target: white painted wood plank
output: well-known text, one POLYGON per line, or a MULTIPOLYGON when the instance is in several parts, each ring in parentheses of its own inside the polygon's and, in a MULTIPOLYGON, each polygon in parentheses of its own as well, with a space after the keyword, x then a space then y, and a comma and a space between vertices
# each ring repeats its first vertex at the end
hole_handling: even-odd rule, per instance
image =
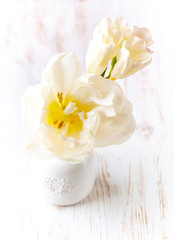
POLYGON ((170 228, 173 218, 173 149, 173 136, 174 132, 172 104, 174 100, 173 64, 174 40, 173 22, 174 18, 170 0, 164 5, 163 1, 126 1, 116 0, 103 1, 81 0, 50 1, 32 0, 24 2, 17 0, 0 3, 0 61, 1 65, 0 74, 1 87, 0 92, 0 106, 1 112, 0 125, 1 139, 0 137, 2 159, 0 160, 1 176, 1 190, 5 198, 1 200, 1 213, 3 225, 2 239, 30 239, 40 239, 44 240, 53 239, 68 239, 72 240, 91 239, 113 240, 118 239, 140 239, 144 240, 173 239, 174 235, 170 228), (20 104, 21 97, 29 84, 34 84, 40 82, 40 73, 51 55, 63 51, 74 51, 81 60, 83 70, 85 71, 84 57, 86 52, 88 43, 92 36, 93 28, 103 16, 116 17, 120 15, 125 16, 131 24, 147 27, 151 29, 154 41, 154 53, 152 65, 126 80, 119 80, 119 84, 123 87, 125 94, 134 106, 134 113, 137 123, 137 128, 131 140, 123 145, 97 150, 96 164, 97 168, 97 176, 95 185, 89 196, 79 204, 68 207, 56 207, 45 204, 40 198, 36 203, 32 197, 33 193, 29 183, 29 156, 24 150, 23 135, 21 127, 20 104))

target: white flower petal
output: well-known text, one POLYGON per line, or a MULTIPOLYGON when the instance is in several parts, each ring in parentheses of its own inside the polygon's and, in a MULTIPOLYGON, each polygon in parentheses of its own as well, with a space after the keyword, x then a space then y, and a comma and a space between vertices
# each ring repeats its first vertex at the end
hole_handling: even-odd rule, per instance
POLYGON ((88 73, 92 73, 101 74, 103 73, 107 66, 109 61, 114 57, 114 52, 115 44, 111 41, 106 43, 102 40, 98 38, 99 39, 92 40, 89 46, 88 51, 86 55, 86 66, 88 73))
POLYGON ((94 147, 101 147, 118 144, 121 144, 129 139, 132 135, 135 129, 135 121, 132 115, 127 115, 129 116, 119 116, 115 118, 111 118, 110 121, 106 120, 105 122, 103 118, 103 120, 102 124, 100 124, 96 134, 95 139, 94 147))
POLYGON ((96 133, 99 125, 100 123, 100 117, 97 111, 93 110, 87 113, 87 118, 88 116, 87 120, 85 120, 84 124, 84 128, 86 127, 91 133, 94 137, 96 133))
POLYGON ((65 114, 68 115, 73 113, 79 109, 77 108, 75 103, 73 103, 70 101, 68 105, 64 111, 65 114))
POLYGON ((124 78, 127 77, 127 73, 131 67, 132 61, 129 51, 125 48, 122 48, 119 52, 117 56, 117 63, 115 65, 111 74, 111 77, 114 79, 124 78))
POLYGON ((127 30, 129 28, 127 20, 123 17, 120 16, 116 19, 112 21, 115 23, 115 27, 121 30, 123 31, 121 32, 125 32, 125 30, 127 30))
POLYGON ((150 49, 146 49, 146 48, 144 45, 145 42, 142 40, 137 40, 137 37, 136 40, 134 38, 134 46, 130 43, 126 41, 124 42, 123 46, 118 53, 117 57, 117 61, 111 74, 112 79, 120 79, 128 77, 146 66, 150 63, 152 59, 151 58, 152 52, 150 49))
POLYGON ((122 17, 118 17, 117 19, 113 20, 106 18, 102 19, 99 25, 97 25, 94 31, 93 40, 90 42, 87 54, 86 55, 86 66, 88 73, 95 73, 101 75, 108 66, 109 69, 109 64, 112 59, 116 56, 117 62, 110 78, 113 80, 120 78, 124 78, 130 76, 150 63, 151 59, 152 51, 148 47, 152 44, 151 35, 150 31, 145 28, 139 28, 135 26, 129 27, 126 19, 122 17))
POLYGON ((93 145, 93 138, 89 131, 85 128, 81 133, 78 139, 71 137, 66 137, 65 135, 56 133, 55 129, 51 129, 54 131, 50 131, 51 127, 52 126, 48 126, 44 125, 41 132, 42 132, 42 140, 44 144, 44 146, 48 151, 52 152, 57 156, 66 160, 66 161, 74 159, 83 155, 87 153, 92 149, 93 145))
POLYGON ((59 54, 56 55, 51 58, 42 74, 42 80, 43 84, 50 86, 54 89, 56 95, 58 91, 66 93, 74 80, 81 75, 81 71, 79 62, 78 58, 72 53, 66 52, 65 53, 59 54))
POLYGON ((149 46, 153 43, 151 33, 147 28, 138 28, 137 26, 133 26, 132 29, 132 34, 133 36, 137 36, 137 37, 146 41, 146 45, 149 46))
POLYGON ((128 139, 131 135, 134 129, 134 122, 132 114, 132 108, 130 104, 125 98, 120 87, 114 82, 97 75, 83 75, 79 77, 79 71, 75 68, 78 66, 76 57, 72 54, 63 54, 58 57, 52 59, 48 65, 44 74, 43 83, 29 89, 26 94, 25 99, 25 115, 28 120, 29 136, 32 135, 29 148, 34 155, 42 156, 45 152, 45 157, 53 156, 65 159, 67 161, 80 161, 84 155, 90 152, 95 142, 95 146, 101 146, 113 144, 118 144, 128 139), (64 90, 63 95, 57 97, 57 92, 64 90), (72 62, 72 67, 64 68, 72 62), (66 81, 62 82, 61 76, 66 81), (69 79, 72 73, 72 80, 69 79), (72 70, 73 67, 77 70, 72 70))
POLYGON ((101 115, 101 121, 99 127, 95 136, 95 141, 94 146, 97 147, 101 147, 116 144, 120 144, 126 141, 130 138, 134 131, 135 127, 135 121, 132 114, 131 110, 131 106, 129 102, 125 99, 124 104, 120 110, 121 111, 117 111, 117 115, 115 117, 107 118, 103 115, 101 115))
POLYGON ((132 113, 132 106, 124 96, 122 91, 117 83, 107 79, 105 79, 98 75, 84 75, 79 78, 74 84, 71 89, 71 94, 76 96, 83 104, 93 104, 93 110, 98 114, 100 121, 99 126, 96 131, 95 140, 95 146, 99 147, 101 145, 102 146, 114 144, 119 144, 129 139, 133 132, 135 128, 135 122, 132 113), (85 89, 85 85, 87 86, 85 89))

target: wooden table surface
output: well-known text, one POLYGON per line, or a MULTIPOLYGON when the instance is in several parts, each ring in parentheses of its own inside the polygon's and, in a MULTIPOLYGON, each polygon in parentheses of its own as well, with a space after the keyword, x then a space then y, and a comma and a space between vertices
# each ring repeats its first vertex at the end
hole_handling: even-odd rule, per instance
POLYGON ((0 187, 1 191, 0 210, 2 222, 0 229, 1 239, 58 240, 129 240, 133 239, 140 240, 159 240, 174 239, 173 227, 174 223, 173 197, 174 193, 173 161, 174 151, 173 143, 174 129, 174 73, 174 17, 172 5, 172 1, 148 0, 80 0, 30 0, 26 1, 14 0, 0 1, 0 92, 0 145, 1 149, 0 168, 0 187), (133 137, 125 144, 96 150, 97 155, 96 164, 97 177, 93 190, 86 199, 76 205, 67 207, 57 207, 45 204, 40 198, 36 200, 30 184, 30 156, 25 150, 22 121, 20 111, 20 105, 21 97, 29 85, 40 82, 40 74, 50 57, 57 53, 65 51, 73 51, 80 59, 82 68, 85 73, 85 54, 95 26, 103 16, 114 17, 125 16, 130 24, 146 27, 151 30, 154 42, 153 48, 154 52, 152 64, 128 79, 118 81, 128 99, 132 102, 137 126, 133 137))

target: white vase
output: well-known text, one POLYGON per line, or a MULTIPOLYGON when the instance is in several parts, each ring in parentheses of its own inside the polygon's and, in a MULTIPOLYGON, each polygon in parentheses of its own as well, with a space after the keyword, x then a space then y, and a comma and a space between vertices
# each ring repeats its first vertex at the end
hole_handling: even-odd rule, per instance
POLYGON ((56 158, 48 159, 32 158, 32 175, 33 185, 37 191, 37 193, 42 193, 46 201, 47 202, 56 205, 71 205, 76 203, 80 201, 86 197, 89 193, 94 185, 95 177, 95 164, 94 153, 92 152, 85 156, 83 161, 77 163, 67 162, 63 160, 56 158))

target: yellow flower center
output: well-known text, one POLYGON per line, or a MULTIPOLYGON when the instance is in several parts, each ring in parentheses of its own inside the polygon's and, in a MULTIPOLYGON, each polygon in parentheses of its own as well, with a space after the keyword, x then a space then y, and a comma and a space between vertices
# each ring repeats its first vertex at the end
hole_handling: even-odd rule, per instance
POLYGON ((86 111, 87 112, 89 111, 88 107, 83 106, 77 101, 73 99, 71 99, 71 103, 75 103, 74 107, 75 109, 73 112, 69 113, 65 110, 70 102, 70 98, 69 97, 63 98, 63 92, 58 92, 57 95, 57 102, 56 100, 49 104, 48 109, 48 113, 45 120, 47 124, 54 126, 58 129, 58 133, 60 133, 61 128, 66 127, 67 127, 66 136, 77 136, 83 128, 83 122, 80 118, 79 115, 80 112, 84 111, 84 118, 87 119, 86 111))

